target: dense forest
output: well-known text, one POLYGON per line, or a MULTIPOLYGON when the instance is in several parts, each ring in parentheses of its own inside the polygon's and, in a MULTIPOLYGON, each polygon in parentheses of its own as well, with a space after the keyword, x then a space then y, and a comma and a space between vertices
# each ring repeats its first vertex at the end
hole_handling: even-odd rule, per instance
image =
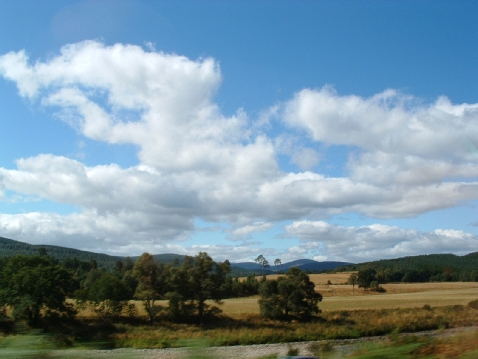
POLYGON ((458 256, 451 254, 437 254, 413 256, 404 257, 395 259, 383 260, 345 266, 337 268, 333 271, 339 272, 344 271, 362 271, 372 269, 376 272, 375 279, 380 283, 398 282, 463 281, 478 281, 478 252, 474 252, 463 256, 458 256))

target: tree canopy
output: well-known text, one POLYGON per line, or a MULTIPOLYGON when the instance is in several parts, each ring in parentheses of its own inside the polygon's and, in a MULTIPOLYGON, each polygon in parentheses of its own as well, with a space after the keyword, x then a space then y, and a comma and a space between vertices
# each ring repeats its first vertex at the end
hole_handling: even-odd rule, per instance
POLYGON ((21 255, 12 257, 6 260, 0 273, 0 305, 5 306, 9 306, 13 308, 13 316, 16 318, 26 318, 31 324, 36 325, 41 317, 42 312, 49 314, 54 313, 62 315, 70 315, 74 313, 72 306, 66 303, 67 295, 73 291, 75 284, 71 273, 60 265, 56 264, 50 257, 37 255, 33 256, 25 256, 21 255))
POLYGON ((287 318, 292 315, 301 319, 308 319, 314 314, 319 313, 318 302, 322 301, 322 294, 315 292, 315 285, 306 273, 297 268, 290 268, 286 275, 275 280, 268 280, 263 282, 259 289, 260 298, 259 302, 261 314, 266 317, 278 319, 279 318, 287 318))

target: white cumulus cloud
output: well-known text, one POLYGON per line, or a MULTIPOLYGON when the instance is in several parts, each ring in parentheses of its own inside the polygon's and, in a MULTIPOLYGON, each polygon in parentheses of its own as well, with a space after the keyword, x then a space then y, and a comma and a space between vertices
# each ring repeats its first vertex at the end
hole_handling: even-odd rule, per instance
MULTIPOLYGON (((228 239, 236 240, 267 230, 280 221, 299 221, 354 211, 373 218, 411 217, 433 210, 452 207, 478 197, 478 104, 452 104, 445 96, 428 105, 391 89, 366 99, 356 95, 341 96, 329 87, 317 90, 303 89, 285 103, 275 105, 254 120, 241 108, 233 116, 225 116, 213 100, 223 78, 217 62, 213 58, 193 59, 126 44, 107 46, 94 40, 65 45, 59 53, 43 61, 31 61, 25 51, 11 52, 0 57, 0 75, 16 84, 19 95, 42 107, 53 111, 86 138, 112 144, 131 144, 137 147, 138 164, 127 168, 114 164, 87 165, 80 161, 53 154, 42 154, 16 160, 16 168, 0 168, 0 200, 7 201, 13 194, 71 205, 78 209, 76 213, 64 215, 39 211, 22 214, 0 214, 2 235, 21 240, 60 244, 118 253, 165 249, 186 239, 195 231, 194 222, 198 218, 207 222, 226 223, 232 227, 228 239), (350 153, 341 178, 317 170, 327 149, 340 145, 350 153), (301 171, 293 172, 282 169, 278 158, 285 154, 301 171)), ((353 258, 421 250, 421 239, 399 229, 387 231, 387 236, 379 237, 377 229, 370 229, 381 253, 355 238, 353 258), (414 239, 399 245, 393 241, 396 232, 414 239)), ((291 250, 286 255, 321 248, 316 237, 291 250)), ((437 232, 427 237, 436 239, 426 244, 447 249, 441 241, 451 235, 437 232)), ((327 257, 349 258, 329 244, 327 257)), ((350 230, 330 230, 349 244, 350 230)), ((210 247, 219 254, 222 249, 235 253, 233 247, 210 247)), ((236 256, 244 258, 250 249, 244 249, 236 256)), ((465 249, 471 239, 462 240, 465 249)), ((177 247, 186 252, 191 248, 177 247)))
POLYGON ((478 244, 478 237, 460 230, 440 229, 428 232, 424 232, 413 229, 405 229, 394 226, 379 224, 355 227, 349 227, 331 224, 323 221, 311 221, 303 220, 294 222, 286 227, 287 234, 300 239, 303 243, 299 248, 308 249, 310 241, 319 241, 324 245, 320 250, 320 256, 324 258, 354 262, 371 261, 384 258, 392 258, 422 254, 445 253, 451 253, 462 255, 475 251, 478 244))

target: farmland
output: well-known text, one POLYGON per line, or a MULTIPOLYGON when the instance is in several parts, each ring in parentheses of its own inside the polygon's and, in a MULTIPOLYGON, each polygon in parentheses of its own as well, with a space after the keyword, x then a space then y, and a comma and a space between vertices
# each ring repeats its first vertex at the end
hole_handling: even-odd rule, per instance
MULTIPOLYGON (((316 290, 324 296, 323 301, 318 304, 323 312, 346 310, 371 309, 406 308, 429 306, 465 305, 471 301, 478 298, 478 282, 448 282, 426 283, 392 283, 383 285, 387 292, 382 294, 371 291, 365 291, 357 287, 353 289, 351 285, 337 283, 345 283, 350 273, 338 273, 336 274, 311 274, 310 278, 316 285, 316 290), (325 284, 329 281, 335 284, 329 285, 325 284)), ((253 297, 224 299, 221 308, 224 314, 231 317, 247 314, 259 314, 258 295, 253 297)), ((146 315, 140 302, 135 302, 140 315, 146 315)), ((161 306, 168 306, 168 301, 157 301, 161 306)), ((91 315, 87 310, 79 314, 85 316, 91 315)), ((278 275, 269 275, 267 279, 276 279, 278 275)))
MULTIPOLYGON (((80 311, 77 324, 73 327, 65 326, 65 333, 55 334, 57 338, 80 345, 90 342, 102 342, 110 347, 123 348, 166 348, 183 347, 188 340, 198 341, 210 346, 223 346, 314 341, 328 339, 354 338, 438 329, 476 326, 478 322, 478 310, 468 305, 469 302, 478 298, 478 282, 423 283, 413 284, 384 284, 387 293, 379 293, 363 290, 344 283, 351 273, 311 275, 317 290, 323 294, 323 300, 319 305, 323 313, 310 322, 284 321, 268 320, 259 315, 258 296, 223 300, 222 313, 203 327, 195 324, 175 323, 160 314, 153 324, 146 322, 147 315, 141 302, 132 300, 138 310, 134 318, 123 318, 112 324, 98 324, 91 310, 80 311)), ((160 306, 167 307, 168 301, 156 301, 160 306)))
MULTIPOLYGON (((384 293, 366 292, 356 287, 354 291, 351 285, 324 285, 329 279, 333 284, 335 279, 343 279, 344 274, 325 275, 321 274, 317 275, 311 274, 311 278, 316 284, 316 290, 324 296, 323 301, 318 305, 323 312, 341 310, 402 308, 421 307, 427 304, 431 306, 460 305, 465 305, 472 300, 478 298, 478 282, 452 282, 400 284, 384 284, 383 287, 388 291, 384 293)), ((223 300, 225 304, 221 307, 226 315, 233 315, 251 313, 259 313, 259 307, 257 303, 258 297, 223 300)))

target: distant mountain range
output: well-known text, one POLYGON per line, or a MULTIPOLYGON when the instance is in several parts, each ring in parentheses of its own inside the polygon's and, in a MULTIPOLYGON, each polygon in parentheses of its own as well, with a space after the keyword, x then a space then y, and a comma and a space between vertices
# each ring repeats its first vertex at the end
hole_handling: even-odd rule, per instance
MULTIPOLYGON (((352 263, 347 262, 329 261, 319 262, 314 260, 306 259, 300 259, 285 263, 277 266, 271 265, 270 268, 265 271, 268 274, 280 272, 285 272, 294 267, 298 268, 304 271, 309 271, 314 272, 334 269, 343 266, 352 265, 352 263)), ((258 263, 254 262, 242 262, 238 263, 231 263, 232 266, 248 270, 261 272, 261 267, 258 263)))
MULTIPOLYGON (((66 259, 75 257, 79 260, 86 261, 95 260, 99 266, 107 269, 115 267, 117 261, 124 261, 127 257, 119 256, 115 256, 87 251, 79 250, 65 247, 49 245, 34 245, 6 238, 0 237, 0 257, 8 257, 19 254, 30 255, 38 254, 40 248, 46 249, 47 253, 56 259, 61 261, 66 259)), ((307 259, 302 259, 282 264, 276 267, 272 267, 265 271, 266 274, 281 272, 286 272, 289 268, 294 267, 310 271, 319 271, 333 269, 338 267, 353 264, 345 262, 319 262, 307 259)), ((254 262, 243 262, 241 263, 231 263, 231 274, 234 276, 246 276, 250 274, 262 274, 261 266, 254 262)), ((184 259, 184 255, 169 253, 164 254, 156 254, 152 256, 160 262, 165 264, 170 263, 177 259, 180 265, 184 259)), ((133 256, 130 258, 134 261, 139 256, 133 256)))
MULTIPOLYGON (((301 259, 276 266, 272 265, 265 273, 270 274, 287 271, 290 267, 296 267, 305 271, 317 272, 327 270, 345 271, 358 270, 368 267, 378 268, 402 268, 408 270, 418 270, 422 268, 436 269, 437 268, 448 267, 452 269, 478 270, 478 251, 462 256, 458 256, 451 254, 436 254, 412 256, 356 264, 344 262, 332 261, 320 262, 308 259, 301 259)), ((10 239, 0 237, 0 258, 21 254, 28 255, 38 254, 40 248, 45 248, 48 254, 60 261, 75 257, 79 260, 86 261, 95 260, 100 267, 107 269, 115 268, 117 261, 124 261, 127 257, 115 256, 58 246, 46 245, 33 245, 10 239)), ((246 276, 250 274, 260 275, 262 271, 260 265, 254 262, 231 263, 231 276, 246 276)), ((164 264, 171 263, 177 259, 181 264, 184 259, 184 255, 168 253, 152 255, 155 259, 164 264)), ((134 261, 138 256, 130 258, 134 261)))

